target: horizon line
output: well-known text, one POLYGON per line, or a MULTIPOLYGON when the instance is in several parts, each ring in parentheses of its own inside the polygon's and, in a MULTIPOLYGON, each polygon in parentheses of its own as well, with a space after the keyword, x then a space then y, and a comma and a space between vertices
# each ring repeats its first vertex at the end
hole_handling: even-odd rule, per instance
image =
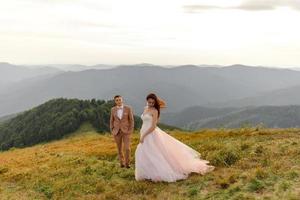
POLYGON ((4 61, 0 61, 0 64, 6 64, 18 66, 28 67, 32 66, 33 67, 47 67, 64 66, 68 66, 77 65, 85 67, 95 67, 98 65, 104 65, 114 67, 129 66, 148 65, 149 67, 152 66, 168 67, 170 68, 175 67, 186 66, 207 67, 228 67, 235 66, 240 65, 238 66, 252 67, 273 68, 284 68, 288 69, 295 68, 299 68, 300 70, 300 65, 298 66, 291 66, 285 65, 287 66, 271 65, 262 65, 244 64, 240 63, 226 64, 195 64, 191 63, 183 64, 158 64, 143 62, 132 63, 126 64, 127 63, 111 64, 104 63, 90 64, 70 63, 58 63, 54 64, 49 63, 45 64, 21 64, 10 62, 4 61))

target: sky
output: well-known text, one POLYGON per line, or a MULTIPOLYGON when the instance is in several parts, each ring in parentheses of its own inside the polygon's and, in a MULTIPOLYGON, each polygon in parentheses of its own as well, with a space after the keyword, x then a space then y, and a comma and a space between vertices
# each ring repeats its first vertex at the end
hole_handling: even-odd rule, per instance
POLYGON ((8 62, 16 64, 83 64, 87 65, 102 64, 125 64, 148 63, 164 65, 173 65, 192 64, 229 65, 238 63, 248 65, 282 67, 300 67, 300 0, 159 0, 36 0, 0 0, 0 62, 8 62))

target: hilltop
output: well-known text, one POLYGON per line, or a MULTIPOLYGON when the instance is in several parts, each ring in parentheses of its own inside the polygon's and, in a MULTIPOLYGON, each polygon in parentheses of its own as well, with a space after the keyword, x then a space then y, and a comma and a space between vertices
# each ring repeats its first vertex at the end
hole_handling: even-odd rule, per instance
MULTIPOLYGON (((77 131, 61 140, 22 149, 14 149, 0 153, 0 199, 106 199, 131 199, 135 200, 146 199, 239 199, 278 199, 295 200, 300 198, 300 151, 300 129, 263 129, 255 128, 233 129, 221 129, 217 130, 209 129, 193 132, 167 131, 173 136, 199 151, 204 159, 210 160, 212 164, 216 166, 216 170, 204 176, 193 174, 187 180, 171 183, 136 182, 134 178, 134 169, 119 169, 115 144, 110 134, 99 135, 92 125, 85 123, 77 131)), ((134 151, 138 142, 138 136, 137 132, 133 135, 132 144, 132 156, 134 162, 134 151)))

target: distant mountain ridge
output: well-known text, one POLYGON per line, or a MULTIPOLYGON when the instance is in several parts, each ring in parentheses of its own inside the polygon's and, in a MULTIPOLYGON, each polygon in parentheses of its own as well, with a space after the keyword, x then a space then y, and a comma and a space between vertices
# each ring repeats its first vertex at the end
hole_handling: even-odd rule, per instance
POLYGON ((279 89, 263 93, 258 95, 240 99, 229 101, 216 103, 216 104, 207 105, 207 106, 214 107, 229 107, 233 106, 238 107, 253 106, 274 105, 299 105, 300 103, 300 85, 290 87, 281 89, 279 89))
POLYGON ((194 107, 189 108, 177 113, 170 113, 163 115, 162 120, 163 123, 166 123, 186 129, 191 130, 197 130, 203 128, 237 128, 245 126, 264 126, 270 128, 292 128, 290 127, 299 128, 300 126, 300 105, 291 105, 289 106, 261 106, 257 107, 235 108, 216 108, 194 107))
POLYGON ((10 87, 6 87, 0 90, 0 116, 20 112, 40 104, 50 99, 59 97, 84 99, 99 98, 107 100, 111 99, 116 94, 121 94, 127 103, 133 106, 136 114, 140 114, 145 104, 145 96, 150 92, 154 92, 166 100, 168 104, 168 108, 163 112, 177 112, 192 106, 217 107, 235 107, 241 105, 240 107, 262 105, 281 105, 280 101, 273 104, 274 98, 272 95, 273 91, 291 89, 291 91, 287 96, 281 97, 286 100, 285 105, 294 104, 299 104, 298 99, 288 95, 294 95, 298 86, 300 86, 300 71, 296 71, 288 69, 280 69, 261 67, 253 67, 241 65, 234 65, 226 67, 215 66, 205 66, 187 65, 168 67, 159 66, 145 63, 147 64, 127 65, 122 65, 117 67, 106 69, 92 69, 75 72, 70 71, 51 76, 40 77, 29 81, 23 81, 10 87), (267 101, 263 101, 260 97, 266 95, 271 96, 267 101), (244 103, 239 103, 239 101, 247 98, 252 98, 244 103))
POLYGON ((32 78, 48 74, 56 74, 60 72, 62 71, 54 67, 44 66, 33 68, 29 68, 24 66, 18 65, 14 65, 4 62, 0 62, 0 78, 1 82, 5 83, 9 83, 21 81, 23 80, 32 78))
POLYGON ((59 69, 65 71, 75 71, 73 72, 79 71, 83 71, 91 69, 108 69, 116 67, 114 66, 116 65, 99 64, 95 65, 91 65, 87 66, 88 65, 72 64, 51 64, 48 66, 51 66, 59 69))

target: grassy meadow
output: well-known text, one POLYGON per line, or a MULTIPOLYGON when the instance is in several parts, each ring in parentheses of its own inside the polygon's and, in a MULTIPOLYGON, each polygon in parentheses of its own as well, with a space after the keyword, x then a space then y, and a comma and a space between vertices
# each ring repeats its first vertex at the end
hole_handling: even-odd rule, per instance
MULTIPOLYGON (((209 129, 195 132, 173 131, 167 131, 173 136, 192 147, 200 152, 203 158, 209 160, 216 170, 204 176, 193 174, 186 180, 170 183, 136 182, 134 176, 134 164, 131 169, 123 169, 119 168, 115 143, 110 135, 101 135, 96 133, 89 124, 85 124, 73 134, 63 139, 22 149, 12 149, 0 153, 0 200, 15 199, 19 200, 36 199, 103 199, 107 200, 128 199, 138 200, 149 199, 168 199, 172 200, 191 199, 210 199, 214 200, 229 199, 239 200, 243 199, 286 200, 300 200, 300 129, 274 129, 256 128, 222 129, 215 130, 209 129)), ((134 153, 138 140, 138 134, 134 133, 132 141, 132 158, 134 162, 134 153)))

